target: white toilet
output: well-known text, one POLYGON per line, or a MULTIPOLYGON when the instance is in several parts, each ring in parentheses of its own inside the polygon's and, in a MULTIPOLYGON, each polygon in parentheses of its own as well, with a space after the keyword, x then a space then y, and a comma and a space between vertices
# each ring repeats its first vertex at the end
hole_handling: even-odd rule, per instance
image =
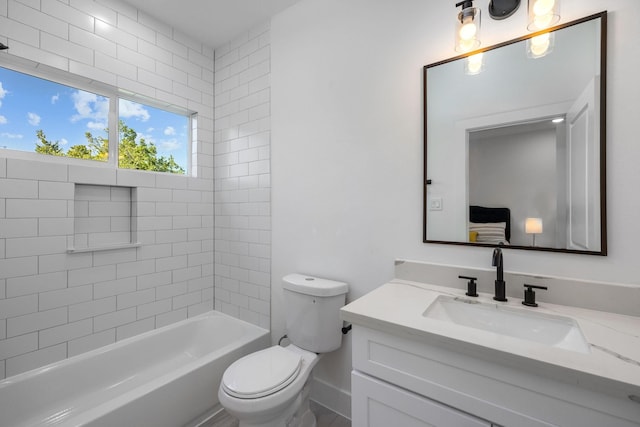
POLYGON ((225 371, 218 393, 221 405, 232 415, 239 420, 239 427, 316 427, 315 417, 309 408, 309 379, 311 371, 321 356, 316 353, 326 353, 337 349, 341 346, 342 335, 339 309, 344 305, 348 287, 346 283, 291 273, 283 278, 284 298, 284 309, 286 313, 286 332, 291 344, 286 347, 277 345, 248 355, 236 361, 225 371))

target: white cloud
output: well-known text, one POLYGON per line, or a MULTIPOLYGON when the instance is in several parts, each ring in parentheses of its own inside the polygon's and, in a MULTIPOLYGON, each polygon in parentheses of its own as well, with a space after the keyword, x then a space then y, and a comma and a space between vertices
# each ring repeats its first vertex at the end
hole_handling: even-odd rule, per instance
POLYGON ((88 129, 97 130, 101 130, 101 131, 107 128, 107 124, 104 122, 89 121, 88 123, 87 121, 87 127, 88 129))
POLYGON ((139 143, 141 139, 144 139, 146 144, 155 144, 155 139, 152 134, 149 134, 137 133, 136 142, 139 143))
POLYGON ((0 82, 0 107, 2 104, 1 100, 5 97, 8 92, 8 91, 5 90, 2 85, 2 82, 0 82))
POLYGON ((0 136, 11 139, 22 139, 24 135, 20 134, 5 133, 7 132, 0 134, 0 136))
POLYGON ((171 136, 176 134, 175 128, 169 126, 164 129, 164 135, 171 136))
POLYGON ((169 151, 174 151, 180 148, 180 144, 176 139, 173 139, 169 140, 163 141, 159 144, 159 148, 160 148, 164 151, 171 152, 169 151))
POLYGON ((109 102, 107 98, 97 96, 96 94, 79 90, 72 93, 72 99, 74 103, 74 107, 77 113, 70 118, 73 123, 83 120, 89 119, 95 122, 96 121, 106 122, 108 117, 109 109, 109 102))
POLYGON ((68 145, 68 140, 64 138, 60 139, 62 140, 59 140, 60 145, 64 146, 68 145))
POLYGON ((59 99, 59 94, 58 94, 51 96, 51 104, 56 104, 59 99))
POLYGON ((6 117, 1 115, 0 116, 0 124, 4 124, 8 123, 8 121, 6 117))
POLYGON ((131 101, 120 99, 119 102, 119 113, 120 117, 127 118, 136 118, 144 122, 146 122, 150 117, 149 111, 145 109, 143 105, 131 101))
POLYGON ((28 112, 27 115, 29 124, 33 126, 37 126, 40 124, 41 118, 38 114, 32 112, 28 112))

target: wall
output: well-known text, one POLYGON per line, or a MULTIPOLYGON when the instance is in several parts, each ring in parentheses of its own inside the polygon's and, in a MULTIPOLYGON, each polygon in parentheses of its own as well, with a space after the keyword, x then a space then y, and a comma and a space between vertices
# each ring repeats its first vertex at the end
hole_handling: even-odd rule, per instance
POLYGON ((2 156, 0 160, 0 379, 213 309, 213 50, 188 38, 131 7, 117 1, 67 0, 0 0, 0 40, 11 47, 0 54, 0 65, 18 64, 28 69, 37 65, 41 73, 104 83, 169 105, 198 112, 195 175, 191 177, 90 166, 82 162, 38 161, 2 156), (134 187, 136 217, 133 223, 142 246, 101 252, 67 253, 67 241, 74 236, 74 183, 134 187))
POLYGON ((270 325, 271 243, 270 121, 270 32, 268 22, 244 33, 215 51, 215 145, 214 149, 215 181, 215 268, 216 309, 268 329, 270 325))
MULTIPOLYGON (((491 249, 422 244, 422 66, 453 56, 453 22, 455 10, 450 2, 376 0, 372 1, 304 0, 273 18, 271 30, 272 68, 272 183, 273 243, 272 247, 273 337, 284 330, 281 279, 286 273, 297 271, 349 282, 350 301, 393 278, 393 259, 401 258, 490 269, 491 249)), ((640 46, 634 42, 640 35, 634 16, 635 1, 563 0, 562 22, 610 9, 608 38, 607 185, 609 256, 603 257, 512 250, 505 253, 505 270, 640 285, 637 263, 637 213, 640 208, 640 195, 636 188, 640 175, 636 160, 640 155, 635 120, 640 112, 633 90, 640 61, 640 46)), ((350 389, 350 339, 347 335, 343 348, 327 356, 316 369, 316 378, 338 391, 350 389)), ((526 8, 522 6, 510 20, 494 21, 485 16, 482 32, 485 46, 525 34, 526 8)))

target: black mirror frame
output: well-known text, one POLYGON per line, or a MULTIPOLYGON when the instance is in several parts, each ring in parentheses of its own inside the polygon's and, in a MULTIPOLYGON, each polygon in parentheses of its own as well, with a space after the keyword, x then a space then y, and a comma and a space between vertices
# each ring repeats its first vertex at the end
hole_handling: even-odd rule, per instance
POLYGON ((423 67, 423 93, 424 153, 423 202, 423 243, 430 243, 477 247, 500 247, 504 249, 516 249, 601 256, 607 256, 606 175, 606 108, 607 54, 607 10, 586 17, 553 27, 547 30, 534 33, 501 43, 431 64, 423 67), (427 239, 427 189, 431 182, 427 174, 427 69, 468 57, 475 54, 495 49, 529 39, 541 34, 566 28, 598 18, 601 19, 600 64, 601 75, 600 88, 600 210, 600 251, 585 251, 581 250, 513 245, 506 246, 494 244, 432 240, 427 239))

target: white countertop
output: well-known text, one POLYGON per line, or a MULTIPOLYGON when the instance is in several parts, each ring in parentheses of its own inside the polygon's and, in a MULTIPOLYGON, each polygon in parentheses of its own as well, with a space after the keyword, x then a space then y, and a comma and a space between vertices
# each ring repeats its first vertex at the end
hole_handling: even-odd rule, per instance
POLYGON ((567 382, 592 388, 605 388, 616 394, 633 395, 640 397, 640 317, 622 315, 539 302, 539 307, 533 308, 523 306, 520 299, 510 297, 508 302, 495 302, 492 295, 481 293, 477 300, 485 303, 505 305, 513 308, 569 317, 576 320, 590 346, 588 354, 553 347, 543 344, 424 317, 423 313, 440 294, 464 298, 465 290, 395 279, 345 306, 341 311, 342 319, 353 324, 392 333, 408 334, 422 341, 436 345, 446 345, 448 348, 490 359, 494 362, 517 366, 567 382))

